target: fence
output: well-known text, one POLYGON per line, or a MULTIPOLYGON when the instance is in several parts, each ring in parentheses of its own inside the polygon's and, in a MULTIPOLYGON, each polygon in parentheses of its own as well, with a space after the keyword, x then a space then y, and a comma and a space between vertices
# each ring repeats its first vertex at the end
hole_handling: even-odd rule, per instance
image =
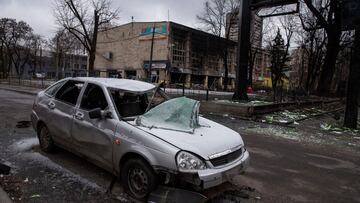
POLYGON ((1 84, 14 85, 30 87, 39 88, 43 88, 47 87, 56 81, 55 79, 50 79, 38 78, 36 79, 32 78, 28 78, 24 79, 24 78, 13 77, 9 77, 6 79, 0 79, 1 84))
POLYGON ((161 88, 165 91, 165 93, 173 97, 177 97, 184 96, 194 99, 199 100, 207 100, 205 101, 212 100, 230 100, 232 97, 233 93, 231 92, 211 91, 207 89, 206 90, 202 89, 181 88, 169 88, 163 87, 165 88, 161 88))
MULTIPOLYGON (((219 99, 217 100, 227 99, 231 99, 233 94, 232 92, 211 91, 211 90, 204 89, 188 88, 182 87, 184 86, 178 87, 166 87, 166 86, 162 88, 169 96, 174 97, 186 96, 187 97, 198 100, 212 100, 219 99)), ((23 86, 27 87, 40 88, 42 89, 47 87, 58 80, 54 79, 36 78, 34 78, 29 77, 29 78, 7 77, 9 78, 4 79, 0 79, 0 84, 7 85, 23 86)), ((191 87, 195 87, 197 86, 193 86, 191 87)))

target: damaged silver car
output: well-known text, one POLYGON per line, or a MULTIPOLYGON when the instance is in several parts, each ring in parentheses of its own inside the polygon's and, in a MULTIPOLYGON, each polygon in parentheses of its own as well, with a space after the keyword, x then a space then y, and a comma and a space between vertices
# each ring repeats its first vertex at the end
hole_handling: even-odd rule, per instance
POLYGON ((120 178, 126 190, 134 197, 140 199, 145 199, 151 191, 155 189, 158 184, 184 182, 191 183, 195 188, 200 190, 216 186, 228 180, 233 176, 244 171, 249 162, 249 154, 240 135, 236 132, 215 122, 199 116, 199 102, 194 100, 183 97, 171 99, 158 87, 148 83, 133 80, 102 78, 67 78, 57 82, 38 94, 34 102, 31 117, 32 123, 39 139, 41 149, 46 152, 51 152, 58 146, 86 158, 95 164, 107 170, 120 178))

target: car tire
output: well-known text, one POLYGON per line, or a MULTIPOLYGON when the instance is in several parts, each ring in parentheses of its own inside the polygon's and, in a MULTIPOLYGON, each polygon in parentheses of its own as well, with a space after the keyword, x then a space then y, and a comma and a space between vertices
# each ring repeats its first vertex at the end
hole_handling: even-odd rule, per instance
POLYGON ((133 197, 139 200, 146 200, 151 191, 155 189, 157 185, 157 178, 155 173, 151 167, 144 160, 140 159, 128 159, 123 166, 121 172, 121 180, 123 184, 125 191, 133 197))
POLYGON ((46 125, 41 125, 39 129, 38 130, 38 137, 41 150, 45 152, 50 153, 55 151, 55 145, 53 141, 52 137, 49 130, 48 129, 46 125))

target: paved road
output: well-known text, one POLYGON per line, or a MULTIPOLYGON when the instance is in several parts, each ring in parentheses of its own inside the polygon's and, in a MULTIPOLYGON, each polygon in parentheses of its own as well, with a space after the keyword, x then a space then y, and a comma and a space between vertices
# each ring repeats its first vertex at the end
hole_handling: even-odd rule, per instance
MULTIPOLYGON (((360 156, 359 152, 349 151, 345 151, 335 146, 312 144, 306 144, 281 138, 274 138, 265 136, 241 133, 242 136, 251 154, 251 166, 244 176, 237 176, 234 181, 238 184, 242 184, 256 188, 262 195, 264 202, 360 202, 360 156)), ((217 121, 227 126, 236 130, 245 121, 231 120, 217 117, 217 121)))
MULTIPOLYGON (((345 151, 335 146, 309 144, 305 144, 285 139, 253 134, 243 134, 241 126, 249 125, 249 122, 220 117, 208 116, 213 119, 241 133, 248 149, 251 153, 251 166, 245 175, 236 176, 233 182, 238 185, 244 185, 252 187, 260 194, 263 202, 360 202, 360 152, 345 151)), ((53 154, 45 154, 39 151, 35 134, 31 128, 16 128, 16 121, 29 120, 33 96, 8 91, 0 90, 0 159, 13 167, 15 175, 22 181, 22 192, 21 201, 28 202, 80 202, 105 202, 116 201, 104 193, 111 179, 111 175, 99 168, 67 152, 61 150, 53 154)), ((122 188, 118 186, 114 194, 120 194, 122 188)))

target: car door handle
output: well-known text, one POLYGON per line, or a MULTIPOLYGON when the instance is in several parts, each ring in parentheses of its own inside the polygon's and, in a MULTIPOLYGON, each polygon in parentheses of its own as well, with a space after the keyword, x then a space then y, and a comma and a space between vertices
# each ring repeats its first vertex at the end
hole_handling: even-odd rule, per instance
POLYGON ((55 103, 52 101, 51 100, 48 104, 48 106, 50 109, 54 109, 55 107, 55 103))
POLYGON ((75 114, 75 118, 79 120, 83 120, 84 116, 85 115, 81 112, 76 112, 75 114))

